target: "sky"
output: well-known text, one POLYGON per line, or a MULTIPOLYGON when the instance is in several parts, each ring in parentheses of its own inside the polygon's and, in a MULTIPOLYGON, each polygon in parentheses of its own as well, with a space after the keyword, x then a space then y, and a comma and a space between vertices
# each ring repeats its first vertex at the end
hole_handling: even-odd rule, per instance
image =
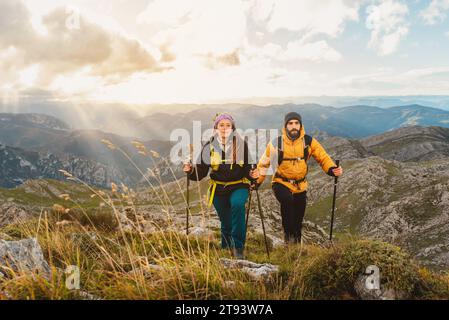
POLYGON ((107 102, 131 104, 164 103, 210 103, 258 97, 417 95, 449 95, 449 0, 225 0, 0 0, 0 97, 4 103, 37 93, 48 92, 56 99, 71 101, 107 102))

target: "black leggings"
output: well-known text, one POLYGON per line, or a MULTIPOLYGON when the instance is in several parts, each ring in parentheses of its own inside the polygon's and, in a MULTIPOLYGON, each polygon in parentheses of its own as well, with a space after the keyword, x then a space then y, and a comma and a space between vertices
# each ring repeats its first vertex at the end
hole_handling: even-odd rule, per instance
POLYGON ((307 199, 307 193, 306 191, 299 193, 293 193, 285 186, 275 182, 272 186, 276 199, 280 202, 282 221, 284 232, 285 242, 288 243, 290 242, 299 243, 301 239, 301 234, 302 224, 305 212, 307 199))

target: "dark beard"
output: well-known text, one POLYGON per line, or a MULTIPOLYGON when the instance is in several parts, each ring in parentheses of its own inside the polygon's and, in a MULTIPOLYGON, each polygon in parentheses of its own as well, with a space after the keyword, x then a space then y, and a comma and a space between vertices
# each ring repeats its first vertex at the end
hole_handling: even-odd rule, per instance
POLYGON ((295 129, 288 131, 287 129, 287 134, 292 140, 296 140, 300 135, 300 131, 295 129))

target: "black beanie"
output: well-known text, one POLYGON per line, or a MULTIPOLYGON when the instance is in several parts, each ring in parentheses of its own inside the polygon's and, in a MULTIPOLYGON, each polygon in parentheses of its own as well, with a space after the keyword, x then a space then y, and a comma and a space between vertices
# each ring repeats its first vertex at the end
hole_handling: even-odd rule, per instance
POLYGON ((298 113, 294 112, 291 112, 287 114, 284 119, 284 127, 286 127, 287 123, 291 120, 295 119, 299 121, 302 127, 302 119, 300 115, 298 113))

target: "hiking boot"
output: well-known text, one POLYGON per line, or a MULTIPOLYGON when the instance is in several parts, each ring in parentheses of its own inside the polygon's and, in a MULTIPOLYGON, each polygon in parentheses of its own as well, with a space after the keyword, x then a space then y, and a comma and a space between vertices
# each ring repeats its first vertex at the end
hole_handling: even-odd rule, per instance
POLYGON ((245 259, 244 254, 244 249, 242 248, 233 248, 233 254, 236 259, 243 260, 245 259))

